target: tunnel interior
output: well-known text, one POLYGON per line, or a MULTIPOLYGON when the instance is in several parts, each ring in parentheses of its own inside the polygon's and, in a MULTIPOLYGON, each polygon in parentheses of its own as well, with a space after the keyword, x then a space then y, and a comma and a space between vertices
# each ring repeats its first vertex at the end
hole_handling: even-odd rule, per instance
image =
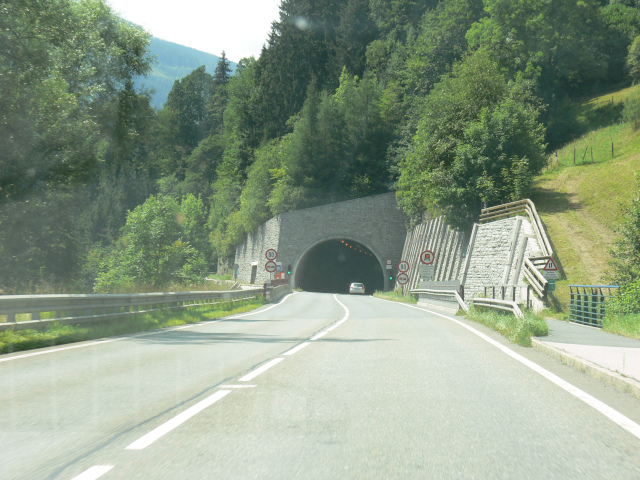
POLYGON ((323 242, 311 248, 303 257, 296 268, 295 277, 296 286, 306 291, 333 293, 349 293, 349 285, 353 282, 364 283, 366 294, 372 294, 375 290, 384 290, 384 278, 382 269, 378 260, 370 250, 361 244, 347 239, 336 239, 323 242))

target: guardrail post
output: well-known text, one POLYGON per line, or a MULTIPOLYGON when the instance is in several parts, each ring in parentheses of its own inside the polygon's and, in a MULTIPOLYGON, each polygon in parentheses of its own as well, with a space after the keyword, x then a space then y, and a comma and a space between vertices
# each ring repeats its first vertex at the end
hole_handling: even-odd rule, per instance
POLYGON ((7 322, 10 323, 16 323, 16 315, 14 314, 8 314, 7 317, 7 322))

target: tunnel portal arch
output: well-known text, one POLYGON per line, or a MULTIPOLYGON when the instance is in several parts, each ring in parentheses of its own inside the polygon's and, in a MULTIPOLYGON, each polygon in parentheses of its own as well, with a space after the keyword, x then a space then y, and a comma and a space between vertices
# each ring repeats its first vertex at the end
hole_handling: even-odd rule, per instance
POLYGON ((313 242, 302 250, 296 259, 294 264, 290 281, 291 288, 301 288, 302 290, 332 293, 349 293, 349 285, 353 282, 364 283, 367 295, 379 290, 386 290, 388 286, 385 270, 386 263, 374 249, 369 247, 366 241, 356 240, 353 236, 339 235, 334 235, 313 242))
MULTIPOLYGON (((234 264, 234 276, 241 282, 249 282, 261 285, 266 282, 270 282, 276 277, 289 282, 292 287, 298 288, 315 275, 321 275, 322 271, 311 263, 315 257, 326 260, 327 256, 335 255, 337 246, 334 241, 350 241, 366 250, 373 261, 362 262, 346 261, 356 266, 356 275, 360 264, 366 265, 359 274, 369 276, 368 270, 376 271, 371 288, 386 290, 394 286, 389 280, 387 264, 391 265, 393 271, 401 259, 407 233, 405 223, 405 217, 398 207, 394 193, 388 193, 289 212, 284 212, 264 223, 247 235, 245 242, 237 246, 234 264), (268 272, 276 267, 272 263, 267 267, 265 255, 268 250, 274 250, 278 253, 275 262, 281 271, 268 272), (292 276, 286 277, 289 265, 292 269, 292 276), (256 271, 255 280, 250 276, 253 267, 256 271), (382 277, 382 286, 379 282, 377 277, 382 277)), ((345 271, 334 262, 332 267, 325 270, 335 276, 345 271)), ((355 278, 351 281, 366 282, 355 278)))

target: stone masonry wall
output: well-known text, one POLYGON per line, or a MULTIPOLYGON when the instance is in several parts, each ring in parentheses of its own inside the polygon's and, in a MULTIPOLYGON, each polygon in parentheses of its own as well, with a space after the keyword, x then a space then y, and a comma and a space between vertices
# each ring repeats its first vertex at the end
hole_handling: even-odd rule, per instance
POLYGON ((387 260, 391 260, 394 267, 400 261, 406 234, 404 216, 398 208, 394 192, 290 212, 283 213, 262 225, 245 240, 236 250, 237 279, 243 282, 249 282, 251 273, 251 264, 258 263, 256 283, 262 283, 270 277, 264 269, 266 248, 275 248, 278 253, 277 262, 281 262, 284 270, 289 264, 293 266, 292 286, 295 287, 296 267, 307 252, 314 246, 324 241, 343 238, 352 240, 366 246, 376 257, 384 271, 387 260))
POLYGON ((524 269, 523 264, 524 258, 538 254, 539 247, 529 220, 525 217, 517 216, 477 226, 476 234, 471 244, 466 267, 462 277, 465 288, 465 302, 476 296, 484 294, 484 287, 504 285, 523 285, 524 269))
MULTIPOLYGON (((267 261, 265 254, 267 250, 272 248, 277 250, 280 238, 281 218, 279 216, 269 220, 261 225, 253 232, 247 235, 247 240, 236 248, 235 263, 234 273, 236 278, 245 283, 249 283, 251 279, 252 268, 256 266, 256 276, 254 283, 260 285, 270 280, 270 274, 265 269, 265 265, 267 261)), ((279 258, 275 261, 280 262, 279 258)))

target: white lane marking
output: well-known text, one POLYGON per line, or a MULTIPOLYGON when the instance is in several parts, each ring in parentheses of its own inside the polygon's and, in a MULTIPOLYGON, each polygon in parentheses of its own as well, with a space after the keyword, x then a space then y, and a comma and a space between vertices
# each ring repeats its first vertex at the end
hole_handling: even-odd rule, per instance
POLYGON ((191 418, 198 413, 222 398, 231 392, 231 390, 219 390, 210 396, 189 408, 172 419, 166 422, 126 447, 126 450, 140 450, 145 448, 166 434, 191 418))
POLYGON ((93 480, 97 479, 104 474, 111 470, 114 467, 110 465, 97 465, 99 466, 94 466, 77 476, 71 480, 93 480))
MULTIPOLYGON (((470 326, 460 321, 448 316, 422 308, 404 304, 404 306, 433 314, 454 322, 465 328, 539 374, 582 401, 595 409, 615 423, 639 439, 640 439, 640 425, 611 407, 575 386, 564 380, 535 363, 525 358, 470 326)), ((391 302, 397 304, 399 302, 391 302)))
POLYGON ((328 331, 323 331, 311 338, 312 342, 313 341, 317 340, 322 337, 328 333, 328 331))
POLYGON ((257 386, 255 385, 221 385, 220 388, 229 389, 236 389, 249 388, 253 388, 257 386))
POLYGON ((262 310, 256 311, 258 312, 254 311, 244 314, 236 315, 229 317, 225 317, 225 319, 231 319, 242 318, 247 316, 261 314, 281 305, 285 302, 292 296, 300 292, 292 292, 284 297, 283 300, 276 304, 274 304, 262 310))
POLYGON ((274 359, 267 363, 259 367, 243 377, 238 380, 241 381, 249 381, 256 377, 267 370, 274 366, 281 361, 285 359, 280 357, 274 359))
POLYGON ((311 342, 304 342, 284 353, 283 355, 288 355, 286 356, 292 355, 300 350, 305 347, 311 344, 309 343, 311 342))
POLYGON ((311 338, 312 342, 320 338, 328 333, 332 331, 345 322, 348 318, 350 314, 349 309, 337 298, 337 294, 334 294, 334 298, 338 304, 342 306, 345 311, 345 315, 337 322, 323 331, 311 338))

